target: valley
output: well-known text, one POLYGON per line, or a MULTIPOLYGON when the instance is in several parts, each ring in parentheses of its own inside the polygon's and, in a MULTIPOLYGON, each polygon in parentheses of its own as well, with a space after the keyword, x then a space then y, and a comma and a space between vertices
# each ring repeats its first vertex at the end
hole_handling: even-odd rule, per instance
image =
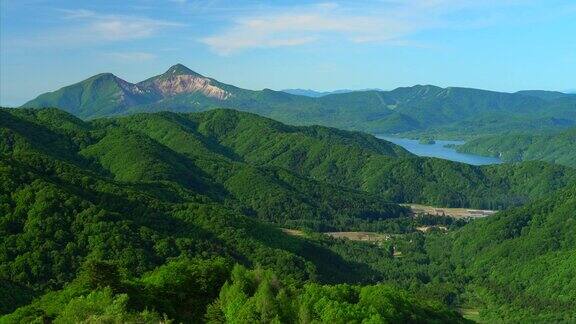
MULTIPOLYGON (((450 208, 429 206, 414 204, 400 204, 410 209, 410 217, 416 220, 413 226, 404 233, 417 232, 427 233, 432 230, 437 230, 446 232, 450 230, 448 227, 454 223, 451 219, 465 221, 467 222, 472 220, 491 216, 497 213, 497 211, 491 210, 480 210, 461 208, 450 208)), ((338 231, 336 232, 322 232, 316 233, 336 239, 344 239, 361 242, 378 244, 392 239, 402 234, 397 233, 354 231, 338 231)), ((280 228, 285 233, 292 236, 302 237, 311 236, 304 231, 296 229, 280 228)), ((462 226, 466 223, 462 223, 451 229, 453 230, 462 226)), ((395 251, 396 254, 401 255, 400 251, 395 251)))

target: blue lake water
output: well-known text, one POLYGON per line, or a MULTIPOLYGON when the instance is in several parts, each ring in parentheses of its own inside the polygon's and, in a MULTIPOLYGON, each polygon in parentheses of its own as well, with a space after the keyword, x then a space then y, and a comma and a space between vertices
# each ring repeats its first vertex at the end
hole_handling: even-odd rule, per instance
POLYGON ((460 145, 464 143, 464 141, 458 141, 436 140, 436 143, 430 145, 424 144, 420 144, 418 140, 415 140, 404 138, 391 137, 379 135, 374 135, 377 137, 401 146, 410 152, 419 156, 442 158, 443 159, 475 165, 485 165, 503 163, 499 158, 487 157, 470 154, 460 153, 454 149, 445 147, 445 145, 451 144, 460 145))

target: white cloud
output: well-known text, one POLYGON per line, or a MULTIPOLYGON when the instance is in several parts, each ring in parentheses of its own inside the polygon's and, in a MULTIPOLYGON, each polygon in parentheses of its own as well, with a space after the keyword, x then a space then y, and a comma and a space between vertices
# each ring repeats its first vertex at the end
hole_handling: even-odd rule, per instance
POLYGON ((140 62, 149 61, 154 59, 157 57, 155 54, 144 52, 112 52, 110 53, 106 53, 105 56, 115 60, 126 62, 140 62))
POLYGON ((355 42, 367 42, 392 40, 403 36, 414 30, 416 22, 406 23, 401 17, 384 17, 376 15, 361 15, 342 11, 340 6, 332 3, 326 3, 286 13, 269 13, 242 19, 237 19, 230 28, 219 34, 201 39, 203 43, 207 44, 212 50, 221 55, 228 55, 245 49, 302 45, 308 43, 331 36, 339 36, 355 42))
POLYGON ((61 9, 63 10, 59 10, 64 13, 64 18, 71 19, 80 19, 85 18, 92 17, 96 15, 96 13, 90 10, 80 9, 68 10, 70 9, 61 9))
POLYGON ((145 38, 152 36, 164 29, 170 27, 180 26, 180 24, 166 21, 135 16, 119 15, 104 15, 86 12, 86 15, 77 19, 84 25, 80 27, 80 33, 100 40, 114 41, 118 41, 145 38))
POLYGON ((72 47, 102 43, 126 41, 148 38, 154 36, 167 29, 182 26, 181 24, 163 20, 131 15, 117 15, 101 14, 93 11, 82 9, 75 10, 60 10, 61 14, 61 19, 65 21, 66 27, 56 28, 39 32, 35 35, 31 37, 15 40, 12 45, 18 46, 18 45, 30 47, 41 46, 47 46, 72 47))
POLYGON ((158 20, 144 18, 112 16, 95 19, 86 26, 85 31, 94 37, 102 40, 117 41, 146 38, 154 35, 161 30, 167 27, 177 26, 177 24, 158 20))
POLYGON ((209 46, 213 50, 219 54, 226 55, 248 48, 294 46, 309 43, 331 34, 339 35, 351 40, 360 42, 371 41, 384 41, 396 38, 404 35, 412 30, 412 26, 393 19, 379 19, 375 17, 342 15, 331 12, 330 8, 326 12, 280 14, 246 19, 236 21, 234 26, 220 34, 204 38, 201 41, 209 46))
POLYGON ((490 15, 482 16, 482 9, 500 7, 526 1, 525 0, 390 0, 377 0, 366 2, 347 2, 345 6, 337 3, 324 3, 296 8, 268 8, 251 16, 233 19, 231 26, 217 34, 202 38, 201 42, 220 55, 229 55, 246 49, 291 46, 296 46, 334 37, 342 38, 351 42, 362 43, 382 42, 397 46, 416 43, 406 39, 411 35, 422 30, 455 26, 461 27, 477 25, 486 22, 490 15), (452 15, 465 10, 472 12, 476 11, 480 14, 466 16, 469 21, 452 15))

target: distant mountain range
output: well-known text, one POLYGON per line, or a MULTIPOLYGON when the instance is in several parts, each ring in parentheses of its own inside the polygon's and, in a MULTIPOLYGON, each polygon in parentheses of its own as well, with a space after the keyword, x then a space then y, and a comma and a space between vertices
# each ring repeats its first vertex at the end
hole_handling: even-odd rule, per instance
POLYGON ((317 91, 309 89, 285 89, 280 91, 285 92, 290 94, 297 95, 298 95, 316 98, 332 94, 338 94, 354 92, 361 91, 369 91, 373 90, 378 91, 383 91, 382 89, 374 88, 370 88, 366 89, 354 90, 346 89, 342 89, 331 91, 317 91))
POLYGON ((534 97, 546 100, 555 100, 564 98, 568 98, 574 96, 572 95, 574 94, 555 91, 533 90, 526 90, 522 91, 519 91, 515 93, 534 97))
POLYGON ((308 95, 299 95, 267 89, 257 91, 238 88, 197 73, 178 63, 164 73, 134 84, 109 73, 99 74, 78 83, 39 96, 23 105, 30 108, 57 107, 85 119, 142 112, 153 112, 165 110, 180 112, 192 112, 220 108, 228 108, 252 112, 288 123, 299 125, 318 124, 353 130, 358 130, 375 133, 438 134, 445 136, 462 136, 494 133, 513 130, 532 130, 567 128, 576 125, 576 95, 546 91, 523 91, 515 93, 507 93, 456 87, 443 88, 431 85, 421 85, 400 88, 390 91, 367 90, 321 95, 304 90, 308 95))

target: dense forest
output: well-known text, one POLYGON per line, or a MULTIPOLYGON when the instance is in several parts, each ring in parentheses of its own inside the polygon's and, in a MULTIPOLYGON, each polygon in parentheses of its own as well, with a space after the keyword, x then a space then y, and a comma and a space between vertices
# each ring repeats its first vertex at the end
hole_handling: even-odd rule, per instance
POLYGON ((471 282, 470 297, 485 306, 485 318, 495 322, 500 318, 513 315, 517 321, 570 322, 576 318, 576 235, 576 186, 573 185, 548 197, 522 207, 502 212, 464 227, 454 235, 453 258, 456 267, 462 270, 464 275, 473 278, 471 282))
POLYGON ((514 130, 520 131, 561 129, 576 126, 576 95, 545 91, 524 91, 509 93, 454 87, 443 88, 431 85, 420 85, 399 88, 389 91, 368 90, 334 94, 313 98, 267 89, 256 91, 239 88, 201 75, 180 64, 171 67, 164 73, 135 84, 130 83, 110 73, 99 74, 78 83, 41 95, 21 106, 29 108, 59 107, 81 118, 94 118, 144 112, 172 111, 177 112, 195 112, 218 108, 228 108, 255 113, 294 125, 310 125, 315 124, 373 133, 414 135, 427 134, 437 138, 455 137, 459 139, 482 134, 491 134, 514 130))
MULTIPOLYGON (((233 263, 265 268, 279 276, 295 297, 311 289, 303 284, 369 283, 375 275, 368 265, 360 266, 348 256, 333 251, 329 244, 320 240, 308 240, 287 236, 269 222, 284 226, 333 229, 345 226, 394 226, 386 221, 397 219, 407 222, 407 210, 376 195, 314 181, 283 169, 252 166, 219 145, 214 139, 187 137, 190 143, 199 143, 193 159, 174 151, 141 133, 120 125, 119 121, 104 120, 88 123, 54 109, 33 111, 21 110, 1 110, 1 140, 1 259, 0 278, 3 292, 0 303, 3 313, 12 312, 20 305, 31 304, 3 319, 9 322, 27 322, 37 319, 50 319, 56 321, 79 321, 93 316, 118 320, 149 321, 164 315, 179 321, 192 322, 203 319, 208 303, 216 302, 217 293, 227 280, 233 263), (196 303, 196 295, 180 297, 179 289, 190 286, 194 279, 204 286, 207 300, 192 314, 181 314, 177 308, 189 309, 188 303, 196 303), (152 282, 179 279, 162 271, 185 271, 189 268, 190 278, 181 278, 182 282, 152 282), (198 270, 219 276, 209 280, 198 277, 198 270), (179 305, 162 294, 172 294, 184 304, 179 305), (151 271, 160 273, 161 279, 152 279, 151 271), (203 271, 195 267, 222 267, 203 271), (145 281, 157 286, 153 292, 145 281), (146 309, 154 309, 156 313, 145 313, 146 309)), ((397 314, 375 310, 363 302, 355 316, 362 318, 396 316, 429 316, 459 321, 458 314, 437 303, 419 305, 413 297, 383 286, 393 304, 398 297, 397 314)), ((352 141, 376 149, 404 152, 366 135, 341 133, 352 141)), ((139 116, 139 120, 149 117, 151 126, 161 122, 163 115, 139 116)), ((351 286, 349 294, 361 294, 360 290, 351 286)), ((286 306, 294 311, 308 304, 286 306)), ((344 316, 339 314, 325 315, 319 313, 306 316, 344 316)), ((351 302, 348 297, 335 297, 342 302, 351 302)), ((317 286, 330 292, 330 286, 317 286)))
MULTIPOLYGON (((227 110, 216 110, 198 114, 179 115, 173 113, 147 114, 109 120, 95 121, 96 127, 126 129, 136 136, 145 136, 164 147, 187 159, 204 174, 211 177, 227 189, 243 197, 246 202, 252 204, 262 203, 262 198, 250 199, 259 193, 242 185, 246 181, 267 182, 265 192, 269 196, 270 186, 285 191, 287 187, 295 188, 295 180, 304 178, 371 193, 388 201, 399 202, 417 202, 443 206, 458 206, 499 209, 520 204, 564 186, 575 178, 576 174, 572 169, 546 163, 535 162, 513 165, 478 167, 437 159, 415 157, 400 147, 365 134, 348 132, 318 126, 304 127, 290 126, 251 114, 227 110), (239 163, 248 164, 249 168, 233 174, 223 171, 238 168, 239 163), (276 179, 267 181, 263 174, 262 168, 276 179), (290 186, 278 185, 279 181, 290 182, 290 186)), ((102 157, 105 166, 112 168, 119 164, 126 169, 126 157, 111 152, 108 145, 127 150, 128 137, 124 134, 112 133, 103 138, 102 142, 85 150, 83 154, 89 154, 100 147, 105 151, 102 157)), ((135 149, 133 169, 140 170, 136 165, 142 162, 140 149, 135 149)), ((126 176, 111 169, 116 176, 126 176)), ((182 180, 176 173, 172 177, 182 180)), ((158 153, 163 159, 168 156, 158 153)), ((276 203, 280 210, 286 210, 276 203)))
POLYGON ((498 157, 505 161, 511 162, 536 160, 550 162, 573 167, 576 167, 576 127, 565 131, 548 134, 509 133, 486 136, 482 136, 457 147, 457 151, 467 153, 472 153, 480 155, 498 157))
POLYGON ((464 322, 457 308, 475 308, 484 319, 517 321, 523 319, 559 321, 575 319, 573 303, 574 254, 574 187, 565 187, 576 180, 574 169, 542 162, 476 167, 435 159, 416 157, 397 146, 366 134, 315 126, 293 127, 253 114, 224 110, 185 114, 167 112, 83 121, 58 109, 1 109, 0 114, 0 272, 0 322, 160 322, 360 322, 464 322), (469 205, 494 207, 523 206, 468 224, 444 218, 414 217, 400 202, 416 202, 447 206, 469 205), (320 232, 353 230, 386 232, 391 238, 377 244, 330 238, 320 232), (449 230, 421 233, 414 228, 441 222, 449 230), (301 229, 302 235, 287 235, 281 228, 301 229), (542 269, 553 269, 544 277, 542 269))

